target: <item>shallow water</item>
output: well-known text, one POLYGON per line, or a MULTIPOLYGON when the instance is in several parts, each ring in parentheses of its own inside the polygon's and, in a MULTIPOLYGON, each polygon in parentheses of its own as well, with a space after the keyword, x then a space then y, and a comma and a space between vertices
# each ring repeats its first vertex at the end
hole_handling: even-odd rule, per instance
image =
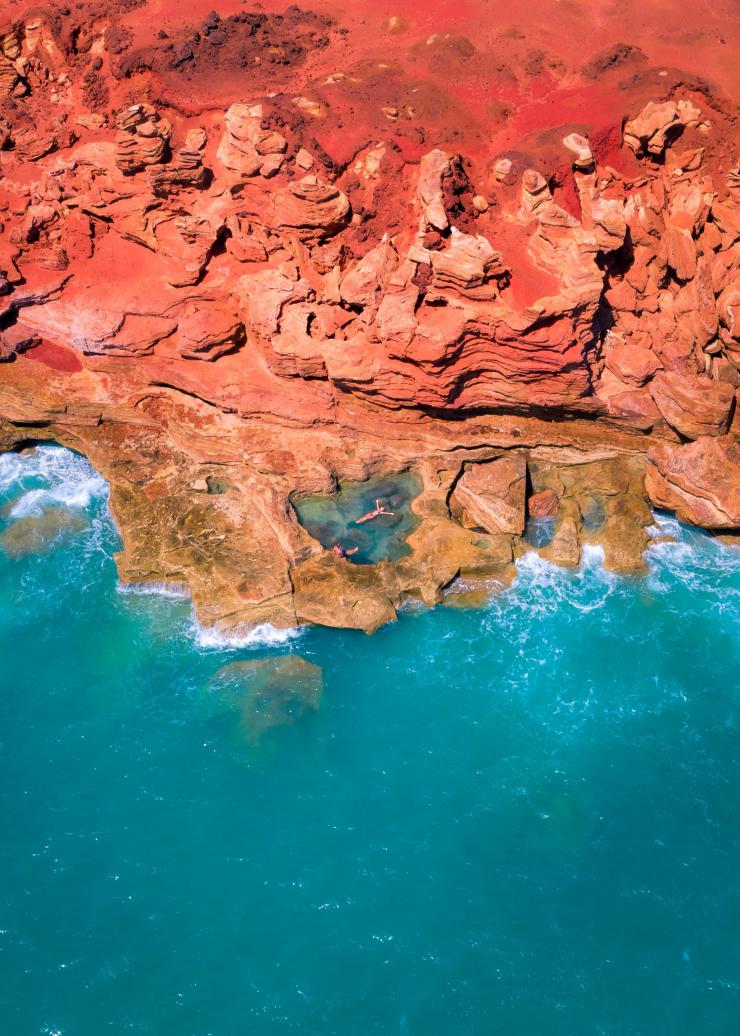
POLYGON ((29 510, 62 505, 85 517, 85 525, 48 552, 0 559, 0 788, 3 828, 0 895, 0 1015, 3 1033, 97 1036, 102 1033, 440 1036, 736 1033, 740 1010, 740 709, 736 674, 740 653, 740 555, 660 518, 680 542, 653 547, 647 578, 629 582, 606 574, 593 548, 578 572, 556 570, 531 555, 519 563, 519 580, 482 611, 412 611, 374 636, 317 629, 291 635, 264 628, 234 650, 194 627, 187 600, 117 591, 112 553, 118 542, 106 510, 105 487, 81 459, 49 447, 0 459, 0 532, 29 510), (298 654, 323 670, 321 700, 253 738, 244 701, 213 678, 230 663, 298 654))
POLYGON ((420 522, 410 505, 422 488, 419 478, 411 473, 402 473, 395 476, 361 483, 343 482, 335 495, 315 495, 296 499, 293 504, 297 517, 306 530, 328 550, 338 543, 347 550, 356 550, 348 560, 360 564, 373 564, 384 560, 397 561, 411 552, 405 540, 420 522), (377 501, 391 514, 384 514, 358 525, 357 520, 375 509, 377 501))

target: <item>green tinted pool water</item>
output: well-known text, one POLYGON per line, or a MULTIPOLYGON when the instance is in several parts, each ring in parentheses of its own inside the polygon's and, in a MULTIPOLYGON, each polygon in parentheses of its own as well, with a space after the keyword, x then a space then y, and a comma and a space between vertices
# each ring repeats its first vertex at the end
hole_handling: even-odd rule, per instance
POLYGON ((354 563, 373 564, 384 560, 395 561, 410 553, 406 540, 409 535, 419 524, 419 520, 412 510, 411 504, 422 488, 420 479, 412 473, 401 473, 392 477, 372 480, 363 483, 343 482, 336 494, 296 498, 293 503, 298 519, 311 536, 329 550, 337 543, 347 550, 358 548, 351 558, 354 563), (365 523, 358 524, 357 520, 375 509, 377 502, 394 514, 383 514, 365 523))
POLYGON ((0 559, 0 1015, 3 1033, 98 1036, 102 1033, 408 1036, 736 1034, 740 1009, 740 712, 738 691, 740 572, 739 556, 662 518, 679 542, 652 548, 647 578, 628 582, 605 573, 596 550, 576 572, 555 569, 531 556, 519 562, 519 580, 482 611, 410 611, 375 635, 317 629, 291 635, 264 628, 233 646, 197 630, 186 601, 118 591, 112 553, 118 542, 106 509, 105 486, 78 457, 47 448, 26 457, 0 457, 0 529, 52 506, 68 507, 85 520, 46 553, 0 559), (263 704, 271 692, 262 666, 240 671, 243 689, 222 674, 227 665, 299 655, 322 674, 290 662, 279 667, 309 689, 285 721, 265 725, 263 704))

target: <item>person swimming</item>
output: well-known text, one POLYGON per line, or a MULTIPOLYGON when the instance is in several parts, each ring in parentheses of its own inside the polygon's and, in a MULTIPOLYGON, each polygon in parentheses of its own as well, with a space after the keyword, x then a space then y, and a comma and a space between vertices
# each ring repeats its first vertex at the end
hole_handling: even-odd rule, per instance
POLYGON ((394 516, 395 512, 386 509, 382 500, 377 498, 375 502, 376 504, 375 509, 370 511, 355 521, 355 524, 361 524, 374 519, 382 515, 394 516))
POLYGON ((359 548, 360 547, 356 546, 346 549, 341 544, 335 543, 332 549, 333 554, 340 558, 347 558, 358 552, 359 548))

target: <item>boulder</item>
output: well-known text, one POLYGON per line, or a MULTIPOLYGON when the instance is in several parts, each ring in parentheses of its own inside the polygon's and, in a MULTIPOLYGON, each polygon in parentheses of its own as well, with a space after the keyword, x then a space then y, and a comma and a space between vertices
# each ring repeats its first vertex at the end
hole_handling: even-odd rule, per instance
POLYGON ((147 174, 153 193, 157 195, 165 195, 181 187, 199 188, 205 186, 208 180, 208 174, 203 162, 203 154, 207 141, 205 132, 201 127, 188 131, 184 144, 180 147, 171 163, 151 166, 147 169, 147 174))
POLYGON ((728 430, 734 406, 734 392, 731 385, 701 376, 673 371, 665 371, 657 374, 651 384, 650 389, 653 399, 667 423, 686 439, 697 439, 704 435, 722 436, 728 430))
POLYGON ((170 121, 160 117, 152 105, 143 103, 130 106, 119 114, 117 120, 118 131, 115 138, 116 152, 116 164, 121 171, 130 175, 150 166, 162 163, 169 154, 169 141, 173 130, 170 121))
POLYGON ((507 271, 502 262, 500 253, 495 250, 487 239, 481 235, 465 234, 452 226, 448 247, 442 250, 428 252, 432 272, 430 286, 441 294, 453 293, 476 298, 489 298, 491 291, 481 293, 480 289, 485 287, 493 278, 504 276, 507 271))
MULTIPOLYGON (((296 615, 299 622, 338 627, 361 629, 368 633, 374 632, 382 625, 396 618, 396 611, 391 600, 391 596, 383 581, 383 566, 356 565, 327 553, 310 559, 292 568, 290 576, 293 587, 296 615)), ((394 586, 392 596, 397 591, 394 586)))
POLYGON ((25 93, 25 87, 23 83, 21 49, 17 26, 8 22, 0 24, 0 98, 8 97, 14 94, 25 93))
POLYGON ((552 488, 547 488, 530 496, 527 502, 527 509, 529 517, 535 519, 554 517, 558 514, 559 508, 559 498, 556 492, 552 488))
POLYGON ((568 135, 563 139, 563 143, 568 150, 574 155, 573 164, 574 168, 580 171, 587 171, 593 168, 594 163, 594 159, 589 142, 586 137, 574 132, 568 135))
POLYGON ((440 149, 436 149, 422 157, 420 168, 417 193, 421 205, 425 227, 441 232, 447 231, 449 225, 449 220, 445 208, 443 194, 443 181, 451 174, 451 160, 449 155, 440 149))
POLYGON ((299 180, 291 182, 288 187, 278 191, 275 196, 275 215, 278 226, 285 231, 294 232, 303 240, 321 240, 338 232, 348 223, 351 215, 349 200, 336 186, 322 182, 316 176, 308 175, 299 180))
POLYGON ((652 351, 632 343, 629 339, 616 339, 611 342, 607 350, 605 362, 610 371, 624 383, 640 387, 650 380, 660 367, 660 362, 652 351))
POLYGON ((225 131, 218 148, 217 155, 218 161, 229 170, 238 174, 242 177, 251 177, 260 173, 264 176, 272 176, 281 168, 288 145, 287 140, 278 132, 262 129, 263 113, 262 105, 237 103, 231 105, 225 114, 225 131))
POLYGON ((239 279, 237 286, 247 305, 247 325, 251 332, 262 338, 268 339, 278 331, 283 308, 289 302, 305 301, 310 290, 307 282, 293 278, 281 270, 269 268, 254 274, 246 274, 239 279))
POLYGON ((740 528, 740 444, 731 437, 704 436, 692 443, 678 446, 661 445, 651 448, 648 454, 645 485, 652 503, 657 507, 674 511, 680 520, 709 529, 726 530, 740 528))
POLYGON ((625 124, 623 138, 625 144, 636 154, 646 153, 657 157, 662 156, 665 149, 682 131, 685 127, 698 121, 701 115, 701 111, 688 101, 656 103, 651 101, 643 108, 635 119, 629 121, 625 124))
POLYGON ((503 533, 522 535, 525 525, 526 463, 522 456, 500 457, 490 462, 470 465, 458 481, 449 500, 451 513, 465 528, 480 529, 490 534, 503 533))
POLYGON ((180 355, 187 359, 213 360, 226 353, 236 350, 245 340, 244 325, 232 306, 226 305, 220 307, 211 303, 201 305, 189 304, 184 313, 178 317, 178 327, 180 342, 180 355))

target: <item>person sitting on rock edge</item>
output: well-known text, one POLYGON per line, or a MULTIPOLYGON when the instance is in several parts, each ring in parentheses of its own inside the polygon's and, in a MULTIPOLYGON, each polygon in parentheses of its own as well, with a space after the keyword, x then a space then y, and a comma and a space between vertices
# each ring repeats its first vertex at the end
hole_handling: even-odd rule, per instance
POLYGON ((335 543, 332 549, 334 555, 340 558, 346 558, 358 552, 359 548, 356 546, 346 549, 339 543, 335 543))

